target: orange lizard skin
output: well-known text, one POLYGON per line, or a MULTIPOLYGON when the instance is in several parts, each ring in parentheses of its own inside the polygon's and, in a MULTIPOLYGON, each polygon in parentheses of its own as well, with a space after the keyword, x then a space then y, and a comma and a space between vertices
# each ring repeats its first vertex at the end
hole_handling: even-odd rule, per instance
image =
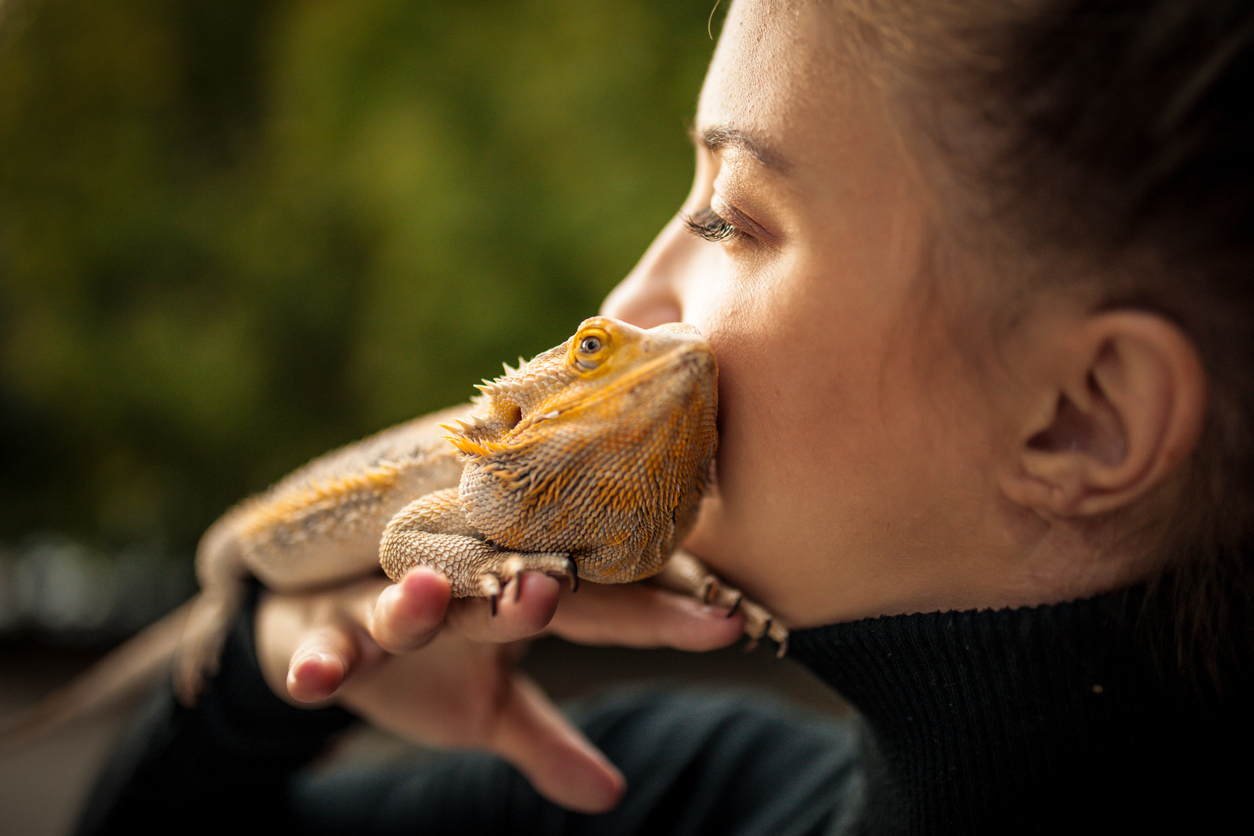
MULTIPOLYGON (((709 345, 693 327, 674 324, 645 330, 601 316, 585 320, 571 339, 479 388, 482 394, 468 405, 415 419, 318 458, 226 513, 203 536, 195 561, 202 592, 172 618, 182 629, 159 623, 147 657, 174 655, 174 681, 179 698, 190 704, 216 666, 226 630, 241 601, 248 575, 280 593, 310 589, 383 569, 394 581, 418 563, 436 567, 449 578, 454 596, 495 598, 522 571, 537 571, 600 583, 625 583, 656 575, 660 584, 744 612, 751 641, 770 636, 784 652, 788 630, 677 548, 693 525, 717 446, 717 365, 709 345)), ((113 663, 107 677, 70 684, 97 703, 138 662, 113 663)), ((59 713, 77 715, 88 698, 79 695, 59 713)))

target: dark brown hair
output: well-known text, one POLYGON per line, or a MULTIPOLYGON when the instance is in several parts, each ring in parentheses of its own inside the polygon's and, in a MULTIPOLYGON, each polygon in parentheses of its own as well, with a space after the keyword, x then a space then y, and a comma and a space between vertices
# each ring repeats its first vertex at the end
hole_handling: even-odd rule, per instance
POLYGON ((1175 321, 1193 341, 1207 371, 1210 395, 1207 423, 1174 508, 1139 532, 1170 569, 1151 585, 1146 619, 1165 663, 1222 687, 1225 669, 1252 646, 1254 507, 1254 104, 1254 5, 1247 0, 925 0, 909 4, 848 0, 859 26, 905 73, 911 116, 940 151, 946 176, 982 231, 997 229, 1000 262, 1032 265, 1007 271, 1026 291, 1083 283, 1098 307, 1134 307, 1155 311, 1175 321))

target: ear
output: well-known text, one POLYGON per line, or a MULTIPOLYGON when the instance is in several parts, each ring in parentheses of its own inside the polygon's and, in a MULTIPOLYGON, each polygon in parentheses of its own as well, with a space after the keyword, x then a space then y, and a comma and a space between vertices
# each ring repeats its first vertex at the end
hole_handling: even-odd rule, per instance
POLYGON ((1191 452, 1198 441, 1206 409, 1205 375, 1195 347, 1176 325, 1158 314, 1120 309, 1086 316, 1077 329, 1059 337, 1037 380, 1028 381, 1034 388, 1034 414, 1025 421, 1012 471, 1003 481, 1003 490, 1011 500, 1040 513, 1057 517, 1090 517, 1125 507, 1163 482, 1191 452))

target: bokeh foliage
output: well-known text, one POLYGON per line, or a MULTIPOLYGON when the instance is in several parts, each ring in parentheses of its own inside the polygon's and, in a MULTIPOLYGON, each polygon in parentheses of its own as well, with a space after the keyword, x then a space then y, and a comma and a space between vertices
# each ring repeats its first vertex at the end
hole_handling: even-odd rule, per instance
POLYGON ((0 544, 50 529, 106 545, 159 541, 180 555, 227 505, 319 452, 394 422, 468 397, 473 382, 563 339, 631 265, 686 193, 692 155, 684 134, 710 51, 707 3, 631 0, 602 4, 561 0, 353 0, 7 0, 0 30, 0 544))

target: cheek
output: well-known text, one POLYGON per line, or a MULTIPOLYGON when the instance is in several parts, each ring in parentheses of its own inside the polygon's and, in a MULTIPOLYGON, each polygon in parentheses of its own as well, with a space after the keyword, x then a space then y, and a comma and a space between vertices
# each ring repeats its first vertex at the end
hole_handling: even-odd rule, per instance
POLYGON ((698 324, 711 340, 720 362, 720 426, 719 483, 724 506, 776 540, 800 529, 824 524, 843 509, 857 520, 866 520, 905 499, 923 481, 915 478, 935 439, 934 400, 919 372, 912 330, 899 307, 884 304, 883 296, 857 305, 859 289, 840 283, 829 273, 817 273, 810 281, 778 282, 746 294, 722 292, 698 324))
POLYGON ((795 267, 769 279, 756 276, 752 281, 726 282, 702 294, 705 302, 696 322, 710 340, 720 361, 720 394, 725 393, 726 423, 739 435, 752 434, 754 438, 818 441, 812 434, 832 437, 839 427, 855 419, 865 402, 874 398, 884 376, 883 364, 892 348, 884 311, 847 302, 856 292, 827 272, 811 273, 795 267))
POLYGON ((840 450, 846 445, 838 429, 847 406, 841 403, 848 376, 829 359, 841 351, 834 333, 784 304, 779 292, 764 287, 755 294, 722 296, 703 326, 720 361, 720 483, 724 499, 733 505, 744 503, 756 507, 755 518, 775 504, 797 508, 799 503, 823 502, 827 487, 839 472, 840 450))

